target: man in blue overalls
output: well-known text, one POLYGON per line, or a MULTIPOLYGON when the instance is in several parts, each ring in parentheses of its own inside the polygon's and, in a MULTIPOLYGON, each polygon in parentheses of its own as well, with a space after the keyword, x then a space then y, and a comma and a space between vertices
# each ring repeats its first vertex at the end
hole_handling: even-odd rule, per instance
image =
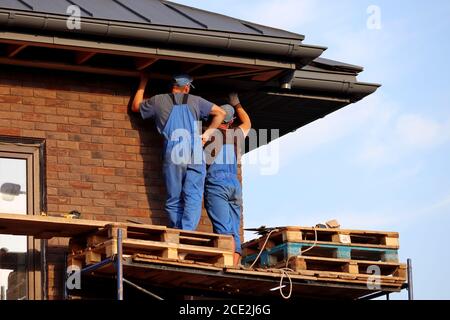
POLYGON ((174 76, 173 82, 172 93, 168 94, 157 95, 144 101, 144 92, 150 77, 142 73, 140 85, 133 102, 132 111, 141 113, 143 119, 154 119, 158 132, 164 137, 163 154, 163 174, 167 192, 167 198, 165 208, 170 220, 170 227, 185 230, 196 230, 201 216, 202 205, 206 168, 202 146, 209 140, 213 132, 222 122, 226 113, 218 106, 200 97, 189 94, 192 84, 192 78, 187 75, 174 76), (200 121, 207 118, 212 115, 212 123, 202 136, 200 121))
POLYGON ((242 207, 242 190, 240 182, 238 178, 238 166, 241 154, 241 148, 251 128, 251 121, 247 113, 241 105, 237 94, 230 94, 229 99, 229 104, 221 107, 226 111, 226 116, 217 133, 212 137, 211 142, 206 143, 205 150, 207 162, 207 173, 205 185, 205 207, 212 222, 215 233, 233 235, 235 246, 234 264, 238 266, 241 254, 240 227, 242 207), (240 126, 233 126, 235 113, 240 123, 240 126))

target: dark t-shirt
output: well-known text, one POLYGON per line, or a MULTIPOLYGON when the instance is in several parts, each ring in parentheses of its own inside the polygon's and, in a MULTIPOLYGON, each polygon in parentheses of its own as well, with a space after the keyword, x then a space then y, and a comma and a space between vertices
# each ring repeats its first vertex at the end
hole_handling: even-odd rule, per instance
MULTIPOLYGON (((169 94, 155 95, 153 97, 142 102, 140 106, 140 111, 141 115, 144 120, 154 118, 157 127, 159 132, 162 132, 170 116, 172 110, 173 104, 172 98, 169 94)), ((214 104, 198 96, 193 95, 189 95, 187 104, 188 104, 193 115, 196 120, 206 120, 210 114, 212 108, 214 104)), ((184 94, 174 94, 175 100, 178 104, 182 104, 184 94)))

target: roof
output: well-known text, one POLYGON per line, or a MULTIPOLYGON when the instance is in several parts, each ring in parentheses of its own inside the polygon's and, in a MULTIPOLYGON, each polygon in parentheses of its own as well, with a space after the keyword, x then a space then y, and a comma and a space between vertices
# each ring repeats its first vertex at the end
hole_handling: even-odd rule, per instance
POLYGON ((197 93, 217 103, 223 99, 217 89, 238 91, 250 113, 255 129, 279 129, 282 136, 338 110, 375 92, 380 85, 358 82, 357 77, 364 69, 359 66, 322 58, 325 47, 303 44, 304 35, 268 27, 162 0, 2 0, 0 4, 0 64, 111 75, 125 77, 139 77, 139 73, 144 70, 151 74, 157 87, 162 88, 173 72, 183 71, 195 77, 198 87, 197 93), (82 29, 71 31, 67 29, 67 7, 76 4, 81 8, 82 29))
POLYGON ((23 11, 29 11, 37 13, 49 13, 63 15, 68 15, 67 10, 70 5, 76 5, 81 8, 81 17, 91 19, 99 19, 111 21, 118 21, 142 24, 188 28, 215 31, 225 31, 235 33, 267 36, 303 40, 304 36, 298 34, 245 21, 222 15, 167 1, 153 0, 38 0, 3 0, 0 7, 23 11))

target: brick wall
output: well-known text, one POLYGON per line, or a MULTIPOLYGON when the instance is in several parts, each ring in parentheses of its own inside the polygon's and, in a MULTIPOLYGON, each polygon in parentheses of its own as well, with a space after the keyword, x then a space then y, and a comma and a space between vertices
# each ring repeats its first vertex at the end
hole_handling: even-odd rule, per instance
MULTIPOLYGON (((162 141, 151 122, 144 122, 136 114, 129 114, 128 105, 136 84, 136 80, 93 75, 0 66, 0 136, 14 136, 46 139, 46 156, 44 160, 46 168, 47 199, 48 215, 66 213, 72 210, 81 211, 83 219, 103 220, 123 222, 132 219, 140 222, 166 226, 168 221, 164 210, 165 190, 162 179, 160 155, 162 141)), ((58 281, 54 279, 54 271, 57 260, 53 256, 49 268, 49 283, 56 286, 48 288, 52 297, 59 297, 57 287, 58 281)), ((198 231, 212 231, 210 222, 204 211, 198 231)), ((58 239, 48 243, 58 248, 61 244, 58 239)))

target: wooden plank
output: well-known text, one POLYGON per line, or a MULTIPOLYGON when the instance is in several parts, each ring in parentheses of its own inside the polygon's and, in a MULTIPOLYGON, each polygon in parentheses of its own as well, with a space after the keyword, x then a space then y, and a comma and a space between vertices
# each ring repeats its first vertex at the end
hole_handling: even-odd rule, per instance
POLYGON ((249 69, 243 69, 239 70, 232 70, 220 72, 211 73, 204 75, 195 77, 196 80, 203 80, 231 76, 239 75, 243 75, 255 73, 255 70, 249 69))
MULTIPOLYGON (((139 77, 140 75, 138 71, 131 71, 129 70, 98 67, 87 66, 77 65, 73 65, 61 63, 38 61, 33 61, 29 60, 4 58, 0 58, 0 64, 4 64, 20 66, 40 68, 47 69, 69 71, 108 75, 128 77, 139 77)), ((152 78, 163 78, 168 80, 171 78, 168 76, 159 75, 155 74, 152 74, 152 78)))
POLYGON ((94 52, 77 52, 76 55, 75 61, 77 65, 80 65, 85 63, 97 54, 94 52))
POLYGON ((8 58, 12 58, 14 57, 24 49, 29 46, 26 44, 19 44, 15 45, 9 45, 6 50, 6 55, 8 58))
POLYGON ((78 219, 70 219, 44 216, 22 215, 0 213, 0 226, 2 226, 0 233, 4 234, 19 235, 25 235, 36 236, 40 234, 46 233, 47 237, 52 232, 47 230, 54 230, 54 237, 74 237, 86 233, 95 232, 113 222, 106 222, 78 219))
POLYGON ((258 81, 265 82, 270 80, 281 74, 285 70, 271 70, 273 71, 268 71, 254 76, 252 79, 254 81, 258 81))
POLYGON ((141 71, 147 68, 155 63, 160 59, 156 58, 152 58, 148 59, 141 58, 137 58, 135 63, 136 65, 136 69, 140 71, 141 71))
POLYGON ((186 73, 189 74, 190 74, 195 71, 205 66, 205 64, 203 63, 199 63, 201 64, 196 64, 196 65, 186 70, 186 73))

